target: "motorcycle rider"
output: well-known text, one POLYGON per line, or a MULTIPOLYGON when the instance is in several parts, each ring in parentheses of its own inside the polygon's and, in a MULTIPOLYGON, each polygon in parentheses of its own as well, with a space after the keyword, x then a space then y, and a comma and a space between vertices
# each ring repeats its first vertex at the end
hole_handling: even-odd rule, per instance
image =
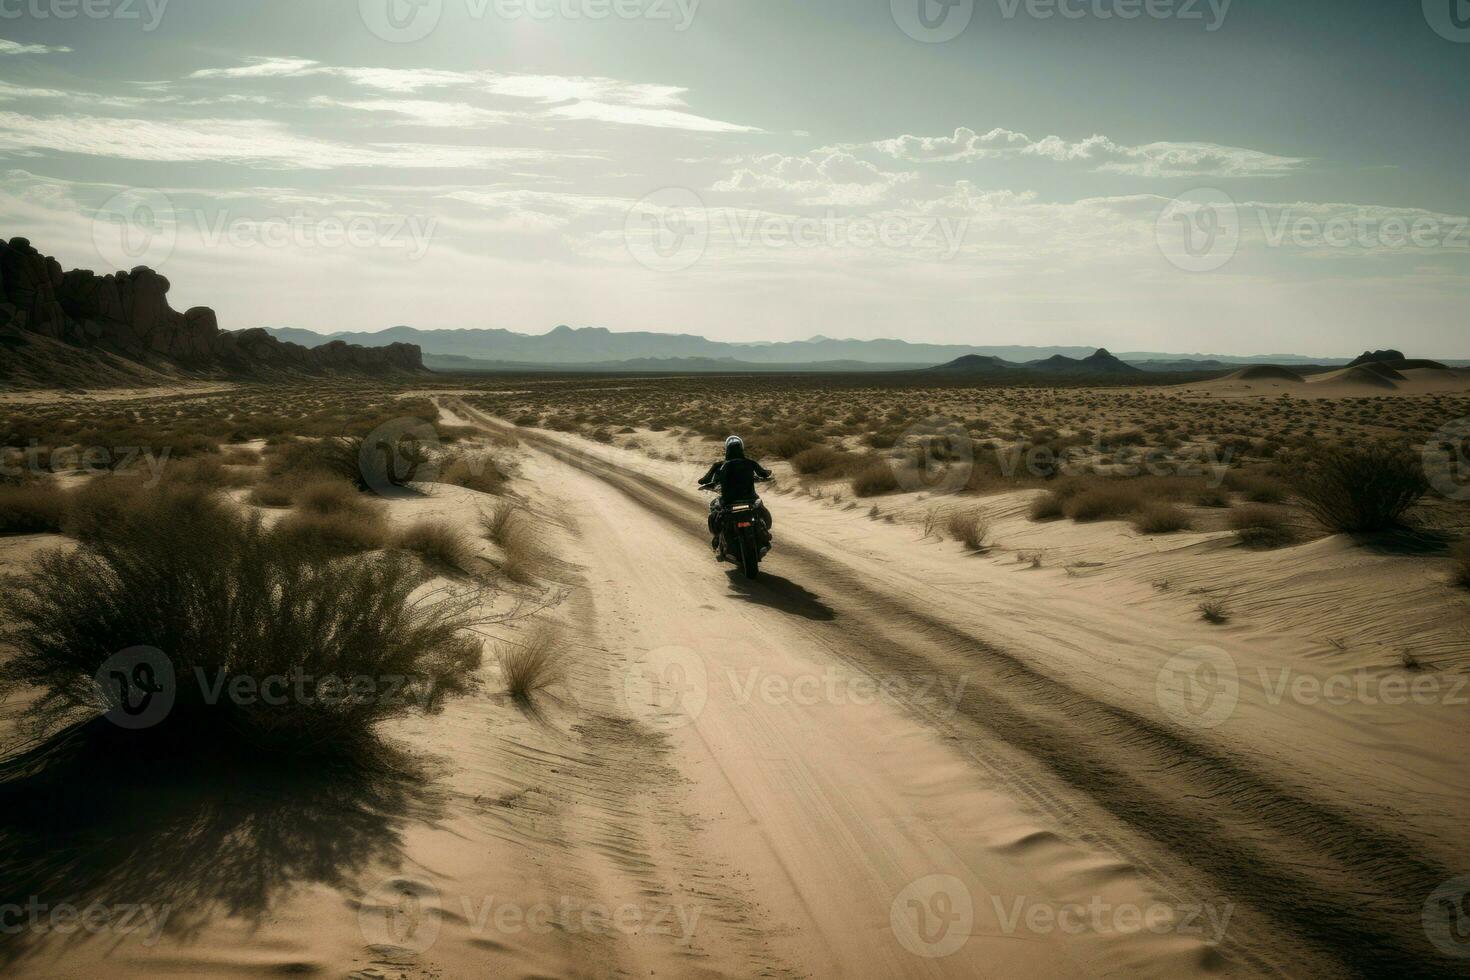
MULTIPOLYGON (((759 480, 769 480, 773 475, 758 462, 745 456, 743 439, 732 434, 725 440, 725 459, 712 465, 698 483, 701 488, 719 486, 720 496, 711 502, 708 524, 712 537, 712 549, 719 551, 719 529, 724 507, 734 502, 758 500, 754 484, 759 480)), ((758 511, 763 530, 762 553, 770 547, 770 532, 773 522, 769 509, 760 501, 758 511)))

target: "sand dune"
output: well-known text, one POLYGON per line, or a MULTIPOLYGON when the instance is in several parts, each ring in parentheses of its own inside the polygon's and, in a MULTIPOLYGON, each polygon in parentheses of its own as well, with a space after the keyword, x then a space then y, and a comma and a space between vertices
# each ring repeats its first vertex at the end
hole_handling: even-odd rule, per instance
POLYGON ((1417 367, 1400 370, 1382 365, 1360 365, 1304 377, 1289 369, 1272 366, 1250 367, 1210 381, 1182 385, 1175 389, 1187 396, 1217 398, 1290 397, 1307 399, 1369 397, 1388 395, 1416 395, 1440 393, 1461 393, 1470 391, 1470 369, 1417 367))

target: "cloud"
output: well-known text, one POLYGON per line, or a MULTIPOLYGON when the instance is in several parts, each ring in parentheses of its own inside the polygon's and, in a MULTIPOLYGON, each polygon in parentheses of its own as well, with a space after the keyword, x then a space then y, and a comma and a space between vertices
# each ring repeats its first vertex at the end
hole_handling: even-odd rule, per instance
POLYGON ((310 59, 258 57, 248 59, 244 65, 225 68, 199 69, 187 77, 198 79, 217 78, 253 78, 294 77, 306 74, 316 73, 323 70, 316 61, 310 59))
POLYGON ((1202 142, 1158 142, 1137 146, 1121 145, 1099 134, 1074 143, 1052 135, 1036 141, 1020 132, 997 128, 982 134, 962 126, 951 135, 935 137, 904 135, 869 145, 887 156, 911 162, 954 162, 1025 157, 1034 157, 1060 163, 1082 163, 1094 171, 1145 177, 1257 177, 1279 176, 1294 172, 1305 163, 1305 159, 1279 156, 1249 149, 1202 142))
POLYGON ((24 44, 0 38, 0 56, 15 55, 37 54, 41 55, 57 53, 71 53, 73 49, 65 46, 50 46, 42 44, 24 44))
POLYGON ((349 167, 421 168, 479 168, 505 162, 549 159, 560 155, 546 150, 405 143, 349 144, 297 136, 273 121, 204 119, 176 122, 82 116, 40 117, 0 111, 0 150, 40 150, 133 160, 184 162, 213 161, 276 169, 322 170, 349 167))
POLYGON ((756 157, 738 169, 728 178, 713 185, 716 191, 748 193, 763 191, 772 191, 800 196, 803 204, 851 206, 872 204, 886 197, 893 188, 917 177, 913 172, 886 172, 842 149, 825 147, 802 156, 767 154, 756 157))
MULTIPOLYGON (((759 128, 706 118, 686 111, 687 88, 653 83, 637 83, 596 76, 570 76, 428 69, 362 68, 325 65, 310 59, 256 57, 239 66, 197 70, 188 77, 195 79, 258 79, 318 76, 341 78, 354 85, 396 94, 411 94, 431 88, 458 88, 497 98, 531 102, 550 107, 539 113, 525 112, 524 119, 553 118, 715 133, 759 132, 759 128)), ((428 108, 432 103, 422 100, 413 103, 423 114, 441 120, 428 125, 479 125, 489 120, 488 110, 476 110, 466 104, 442 111, 428 108)), ((338 106, 393 112, 388 101, 370 109, 365 102, 340 101, 338 106)))
POLYGON ((619 105, 590 101, 581 101, 547 110, 546 115, 567 119, 590 120, 608 123, 711 133, 760 132, 758 128, 719 121, 676 110, 632 105, 619 105))
POLYGON ((307 105, 322 108, 338 108, 394 117, 389 122, 399 125, 415 125, 437 128, 476 128, 499 124, 518 118, 518 114, 482 108, 460 102, 443 102, 420 99, 385 99, 351 100, 337 99, 325 96, 317 96, 308 100, 307 105))

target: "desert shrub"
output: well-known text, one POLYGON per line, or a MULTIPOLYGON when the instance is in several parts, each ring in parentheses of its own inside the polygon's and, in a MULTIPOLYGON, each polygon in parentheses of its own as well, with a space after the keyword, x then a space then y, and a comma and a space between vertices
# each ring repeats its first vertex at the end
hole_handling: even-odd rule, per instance
POLYGON ((517 701, 528 702, 533 694, 554 684, 563 679, 561 647, 557 633, 550 627, 543 624, 532 631, 524 641, 504 643, 496 653, 507 693, 517 701))
MULTIPOLYGON (((321 440, 292 438, 269 444, 264 455, 268 472, 273 476, 305 477, 327 475, 333 473, 334 465, 326 459, 321 440)), ((355 472, 337 474, 345 479, 355 479, 355 472)))
POLYGON ((1230 470, 1225 477, 1225 486, 1244 495, 1248 501, 1255 503, 1280 503, 1285 499, 1286 489, 1279 481, 1262 473, 1252 471, 1230 470))
POLYGON ((1459 587, 1470 589, 1470 541, 1460 543, 1452 549, 1451 556, 1454 563, 1452 574, 1452 582, 1459 587))
MULTIPOLYGON (((61 525, 62 533, 84 542, 96 540, 110 528, 121 522, 128 511, 136 506, 141 496, 157 492, 140 475, 112 473, 94 476, 74 489, 67 497, 61 525)), ((208 492, 208 488, 187 486, 174 484, 172 492, 179 495, 208 492)))
POLYGON ((191 458, 169 461, 164 468, 164 481, 179 484, 192 484, 213 489, 237 488, 247 486, 254 482, 254 473, 224 465, 218 456, 197 456, 191 458))
POLYGON ((365 513, 373 508, 372 502, 361 495, 351 483, 334 477, 320 477, 302 485, 296 490, 295 499, 298 506, 305 512, 322 515, 345 513, 365 513))
POLYGON ((1086 522, 1120 518, 1137 512, 1147 500, 1142 488, 1127 482, 1113 480, 1099 482, 1080 490, 1064 504, 1064 513, 1075 521, 1086 522))
POLYGON ((299 489, 299 483, 286 478, 271 478, 256 484, 245 499, 251 504, 262 507, 281 508, 292 506, 295 501, 295 496, 299 489))
POLYGON ((1381 530, 1399 524, 1404 513, 1427 492, 1428 486, 1420 458, 1408 449, 1380 444, 1369 444, 1355 447, 1342 446, 1315 454, 1296 478, 1295 490, 1306 509, 1328 529, 1341 532, 1363 532, 1381 530))
POLYGON ((255 466, 261 462, 261 454, 255 449, 243 446, 231 446, 222 451, 223 463, 234 466, 255 466))
POLYGON ((481 527, 485 537, 503 547, 514 525, 520 522, 524 508, 513 500, 501 500, 489 512, 481 514, 481 527))
POLYGON ((1195 500, 1196 504, 1203 507, 1220 508, 1228 508, 1232 505, 1229 496, 1222 488, 1207 487, 1199 492, 1195 500))
POLYGON ((28 534, 54 532, 61 531, 67 497, 52 480, 47 478, 31 480, 15 484, 0 484, 0 534, 28 534))
POLYGON ((529 584, 534 581, 541 556, 540 543, 533 527, 528 523, 520 523, 507 535, 503 548, 503 555, 499 570, 502 575, 509 580, 521 584, 529 584))
POLYGON ((900 484, 889 462, 882 459, 872 459, 854 473, 850 482, 851 489, 856 497, 869 497, 894 492, 900 489, 900 484))
POLYGON ((1280 512, 1264 506, 1247 506, 1234 511, 1230 516, 1230 523, 1241 543, 1249 547, 1263 549, 1279 547, 1293 543, 1296 539, 1296 533, 1280 512))
POLYGON ((961 543, 968 551, 977 552, 985 550, 990 532, 990 525, 979 511, 954 511, 947 518, 946 528, 950 536, 961 543))
POLYGON ((0 694, 31 687, 41 692, 28 712, 43 733, 96 714, 108 706, 93 679, 116 652, 138 646, 157 648, 173 668, 172 707, 151 732, 168 731, 193 741, 242 739, 258 747, 295 753, 331 754, 364 745, 376 723, 417 706, 432 709, 447 696, 466 691, 480 660, 479 643, 464 634, 469 606, 466 601, 422 602, 411 598, 427 578, 413 560, 394 554, 336 560, 283 540, 255 515, 243 515, 216 496, 191 488, 167 488, 137 497, 101 536, 71 552, 45 552, 28 575, 13 578, 0 593, 0 639, 15 652, 0 668, 0 694), (239 678, 258 687, 270 678, 289 678, 283 698, 239 698, 228 695, 239 678), (340 682, 368 678, 367 688, 340 682))
POLYGON ((1147 437, 1140 429, 1129 429, 1105 434, 1101 436, 1101 448, 1105 451, 1118 447, 1129 446, 1141 446, 1147 444, 1147 437))
POLYGON ((444 521, 430 520, 420 520, 405 528, 397 535, 396 544, 401 549, 415 553, 432 565, 462 571, 468 571, 474 556, 469 540, 463 532, 444 521))
POLYGON ((1214 625, 1220 625, 1228 622, 1231 614, 1228 604, 1223 599, 1215 598, 1207 598, 1197 605, 1197 609, 1202 619, 1214 625))
POLYGON ((509 478, 490 454, 484 453, 472 456, 461 453, 457 453, 440 462, 439 482, 462 487, 484 493, 497 495, 502 493, 509 478))
POLYGON ((793 468, 798 474, 831 477, 837 477, 849 474, 864 464, 864 457, 825 446, 814 446, 795 455, 790 460, 793 468))
POLYGON ((410 433, 400 433, 393 437, 370 443, 361 435, 332 436, 314 440, 301 440, 285 446, 273 456, 270 469, 274 473, 324 473, 349 481, 361 489, 381 490, 390 487, 400 487, 412 482, 431 461, 427 449, 410 433))
POLYGON ((322 477, 300 486, 294 492, 297 511, 283 518, 275 527, 280 535, 303 546, 335 554, 346 554, 379 549, 387 544, 389 529, 380 503, 362 495, 349 483, 336 477, 322 477))
POLYGON ((892 448, 897 444, 898 434, 884 431, 874 431, 863 436, 861 441, 870 448, 882 450, 892 448))
POLYGON ((487 514, 480 516, 483 535, 502 549, 503 555, 499 569, 501 574, 512 581, 526 585, 533 581, 540 554, 540 544, 534 528, 521 505, 511 500, 502 500, 487 514))
POLYGON ((1154 501, 1143 505, 1133 522, 1134 527, 1142 533, 1149 534, 1171 533, 1191 529, 1192 523, 1188 514, 1175 504, 1154 501))
POLYGON ((1043 521, 1056 519, 1063 516, 1066 501, 1055 489, 1039 495, 1033 500, 1029 510, 1029 515, 1032 521, 1043 521))
POLYGON ((760 437, 757 441, 759 449, 780 458, 790 460, 820 443, 820 439, 812 433, 803 429, 792 429, 760 437))

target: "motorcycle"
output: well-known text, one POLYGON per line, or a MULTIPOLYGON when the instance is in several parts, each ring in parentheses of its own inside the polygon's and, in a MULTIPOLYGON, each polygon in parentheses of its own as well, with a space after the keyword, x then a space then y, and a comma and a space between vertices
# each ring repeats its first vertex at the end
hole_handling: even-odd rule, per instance
MULTIPOLYGON (((748 580, 757 578, 759 564, 769 546, 760 514, 761 504, 758 497, 748 501, 738 501, 722 508, 719 529, 719 561, 730 560, 739 566, 748 580)), ((718 486, 701 488, 709 492, 719 493, 718 486)))

